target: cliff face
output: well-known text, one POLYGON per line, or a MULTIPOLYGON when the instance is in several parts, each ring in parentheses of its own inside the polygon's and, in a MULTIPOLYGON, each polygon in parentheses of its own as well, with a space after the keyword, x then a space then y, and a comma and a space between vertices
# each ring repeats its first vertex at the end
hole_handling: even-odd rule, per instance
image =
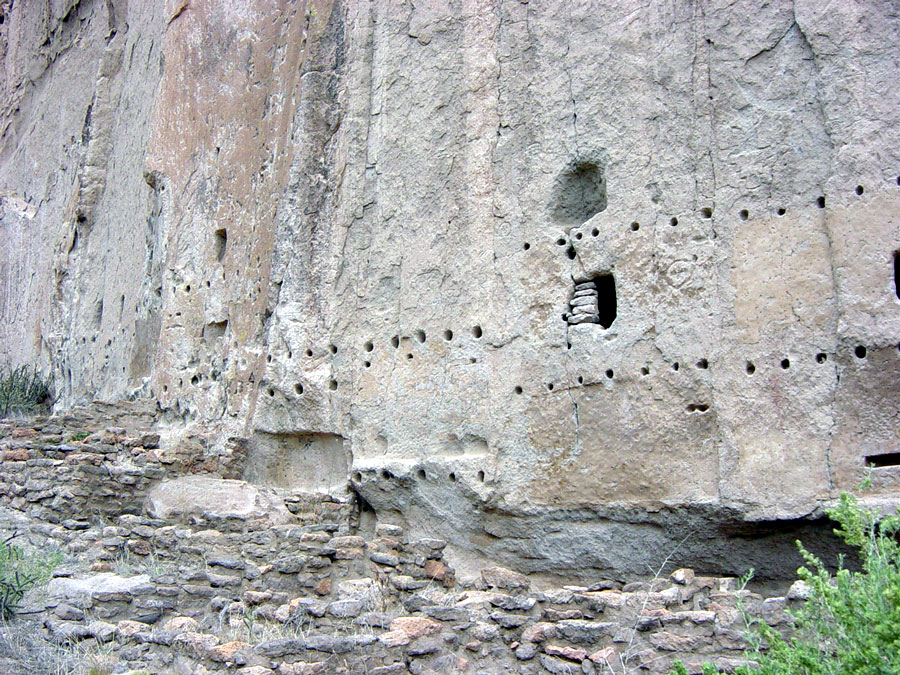
MULTIPOLYGON (((858 483, 866 458, 893 465, 898 433, 900 310, 895 254, 900 247, 900 15, 893 3, 711 2, 626 3, 489 1, 367 2, 57 0, 1 3, 2 98, 0 152, 0 364, 39 363, 54 372, 61 408, 94 399, 158 399, 169 443, 190 429, 207 432, 212 453, 234 435, 249 439, 246 479, 283 489, 356 490, 381 519, 439 532, 461 551, 482 552, 532 570, 637 569, 695 531, 681 551, 720 569, 733 553, 716 548, 722 522, 787 520, 816 512, 821 502, 858 483)), ((876 469, 873 494, 895 496, 900 467, 876 469)))

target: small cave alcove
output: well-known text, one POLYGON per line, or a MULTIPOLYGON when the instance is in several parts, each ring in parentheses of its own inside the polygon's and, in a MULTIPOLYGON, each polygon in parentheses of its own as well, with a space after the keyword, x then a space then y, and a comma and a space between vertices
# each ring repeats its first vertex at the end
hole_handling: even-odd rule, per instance
POLYGON ((900 251, 895 251, 893 255, 893 269, 894 279, 895 293, 898 299, 900 299, 900 251))
POLYGON ((900 467, 900 452, 891 452, 887 453, 875 454, 866 456, 864 462, 866 467, 875 468, 900 467))
POLYGON ((574 162, 557 178, 554 187, 554 192, 550 210, 552 218, 559 224, 572 225, 582 224, 607 207, 607 194, 604 168, 600 162, 585 160, 574 162))
POLYGON ((610 328, 617 316, 617 299, 615 279, 612 273, 595 277, 594 281, 597 289, 598 297, 599 323, 606 329, 610 328))
POLYGON ((352 464, 352 456, 346 440, 341 436, 328 433, 278 433, 256 432, 250 440, 244 474, 244 479, 253 484, 293 491, 332 493, 345 487, 349 468, 352 464))
POLYGON ((369 539, 374 539, 376 535, 376 529, 378 522, 377 514, 375 510, 372 506, 359 491, 353 488, 353 491, 357 507, 355 514, 351 519, 350 527, 353 534, 369 539))

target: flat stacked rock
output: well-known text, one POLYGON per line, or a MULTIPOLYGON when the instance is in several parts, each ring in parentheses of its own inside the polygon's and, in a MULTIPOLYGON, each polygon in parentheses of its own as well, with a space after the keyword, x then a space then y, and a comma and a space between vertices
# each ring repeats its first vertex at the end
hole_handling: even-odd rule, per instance
POLYGON ((570 310, 566 317, 567 322, 571 325, 575 325, 585 323, 599 323, 599 318, 598 293, 595 282, 591 281, 576 283, 574 295, 570 302, 570 310))

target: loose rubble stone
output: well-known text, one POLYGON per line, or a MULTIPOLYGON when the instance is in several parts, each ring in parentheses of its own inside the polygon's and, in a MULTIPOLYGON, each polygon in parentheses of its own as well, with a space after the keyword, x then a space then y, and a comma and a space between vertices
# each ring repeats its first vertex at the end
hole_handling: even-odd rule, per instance
POLYGON ((501 567, 489 567, 482 570, 481 575, 482 579, 487 586, 494 588, 499 588, 517 591, 527 590, 531 584, 528 578, 521 574, 501 567))

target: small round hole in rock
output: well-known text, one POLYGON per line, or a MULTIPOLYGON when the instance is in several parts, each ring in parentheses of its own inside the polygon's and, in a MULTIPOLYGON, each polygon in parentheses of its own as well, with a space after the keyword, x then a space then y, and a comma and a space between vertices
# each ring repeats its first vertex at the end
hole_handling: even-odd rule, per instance
POLYGON ((374 346, 373 342, 369 341, 367 341, 364 346, 365 351, 368 352, 372 352, 374 348, 374 346))
POLYGON ((592 229, 591 234, 594 238, 595 237, 599 236, 599 229, 595 227, 595 228, 592 229))
POLYGON ((819 196, 816 201, 817 205, 818 208, 823 209, 825 208, 826 204, 826 200, 824 196, 819 196))
POLYGON ((700 214, 703 219, 710 219, 712 216, 712 209, 709 207, 705 207, 700 210, 700 214))
POLYGON ((362 474, 359 472, 355 472, 354 475, 354 481, 358 483, 362 481, 362 474))
POLYGON ((451 482, 456 482, 457 480, 456 474, 452 472, 451 472, 448 477, 451 482))
POLYGON ((780 364, 782 369, 786 370, 790 368, 790 360, 786 358, 780 362, 780 364))
POLYGON ((333 391, 337 389, 338 387, 338 383, 337 381, 332 379, 329 383, 329 389, 333 391))
POLYGON ((530 249, 530 244, 529 242, 525 242, 523 245, 523 250, 527 251, 528 250, 530 249))
POLYGON ((267 363, 271 363, 272 362, 272 358, 271 354, 268 354, 266 358, 267 363))
POLYGON ((395 349, 399 348, 400 344, 400 341, 399 336, 396 335, 391 338, 391 344, 395 349))
POLYGON ((867 350, 865 346, 860 345, 855 348, 854 353, 857 358, 862 359, 866 358, 867 354, 867 350))
POLYGON ((412 353, 408 353, 406 356, 408 360, 412 360, 414 357, 412 353))
POLYGON ((472 332, 473 336, 477 339, 479 339, 482 337, 483 333, 482 329, 480 325, 477 325, 473 327, 472 332))
POLYGON ((578 384, 582 384, 584 383, 584 379, 583 376, 579 375, 577 378, 577 380, 578 384))
POLYGON ((514 387, 514 392, 517 394, 521 394, 523 393, 523 389, 521 386, 518 386, 514 387))
POLYGON ((270 397, 274 397, 275 395, 275 391, 273 388, 269 388, 267 391, 267 393, 270 397))
POLYGON ((575 235, 575 239, 577 240, 581 240, 583 237, 583 233, 579 232, 578 231, 575 235))
POLYGON ((641 367, 640 371, 642 376, 646 376, 650 374, 650 370, 649 368, 645 366, 646 367, 641 367))
POLYGON ((855 193, 859 196, 863 195, 864 193, 864 188, 862 185, 858 185, 855 189, 855 193))
POLYGON ((640 228, 640 224, 636 221, 631 223, 630 228, 633 231, 638 231, 640 228))
POLYGON ((749 212, 747 209, 743 209, 739 211, 739 218, 744 221, 748 220, 749 216, 749 212))
POLYGON ((329 347, 329 349, 332 354, 336 354, 338 350, 337 346, 333 344, 332 343, 329 347))
POLYGON ((448 329, 444 331, 443 336, 446 341, 451 341, 453 338, 453 331, 448 329))
POLYGON ((485 478, 485 473, 482 469, 477 472, 477 477, 480 482, 484 482, 485 478))
POLYGON ((565 246, 566 244, 567 243, 565 238, 559 238, 558 240, 557 238, 556 244, 560 246, 565 246))
POLYGON ((382 478, 386 480, 390 480, 393 477, 389 470, 382 470, 381 474, 382 478))
POLYGON ((547 387, 548 391, 552 391, 554 388, 554 384, 552 383, 547 383, 547 387))
POLYGON ((424 343, 426 340, 426 333, 422 330, 418 330, 416 331, 415 332, 415 336, 416 340, 420 343, 424 343))
POLYGON ((708 369, 709 363, 708 365, 708 360, 704 358, 697 362, 697 367, 700 369, 708 369))
POLYGON ((680 366, 679 362, 674 362, 672 365, 673 372, 674 371, 678 371, 680 367, 680 366))
POLYGON ((605 374, 608 379, 612 379, 614 376, 614 371, 611 369, 606 369, 605 374))
POLYGON ((577 255, 576 251, 574 247, 571 246, 567 248, 566 253, 567 257, 571 260, 575 259, 577 255))
POLYGON ((305 352, 306 356, 308 357, 312 357, 313 355, 313 353, 311 349, 307 349, 305 352))
POLYGON ((417 470, 417 477, 422 480, 426 480, 426 474, 425 470, 421 468, 417 470))
POLYGON ((754 374, 756 370, 755 365, 751 362, 747 361, 745 368, 746 372, 749 376, 754 374))
POLYGON ((827 358, 827 354, 823 353, 818 353, 815 358, 817 363, 822 364, 826 362, 828 357, 827 358))
POLYGON ((371 362, 369 361, 364 361, 364 367, 366 368, 370 368, 371 366, 371 362))
POLYGON ((677 217, 672 217, 670 220, 670 225, 673 226, 673 227, 678 225, 678 221, 677 217))
POLYGON ((294 387, 295 393, 298 395, 302 395, 304 392, 304 388, 302 384, 301 383, 297 383, 294 387))
POLYGON ((786 213, 786 209, 783 207, 779 207, 776 212, 778 216, 784 216, 786 213))

